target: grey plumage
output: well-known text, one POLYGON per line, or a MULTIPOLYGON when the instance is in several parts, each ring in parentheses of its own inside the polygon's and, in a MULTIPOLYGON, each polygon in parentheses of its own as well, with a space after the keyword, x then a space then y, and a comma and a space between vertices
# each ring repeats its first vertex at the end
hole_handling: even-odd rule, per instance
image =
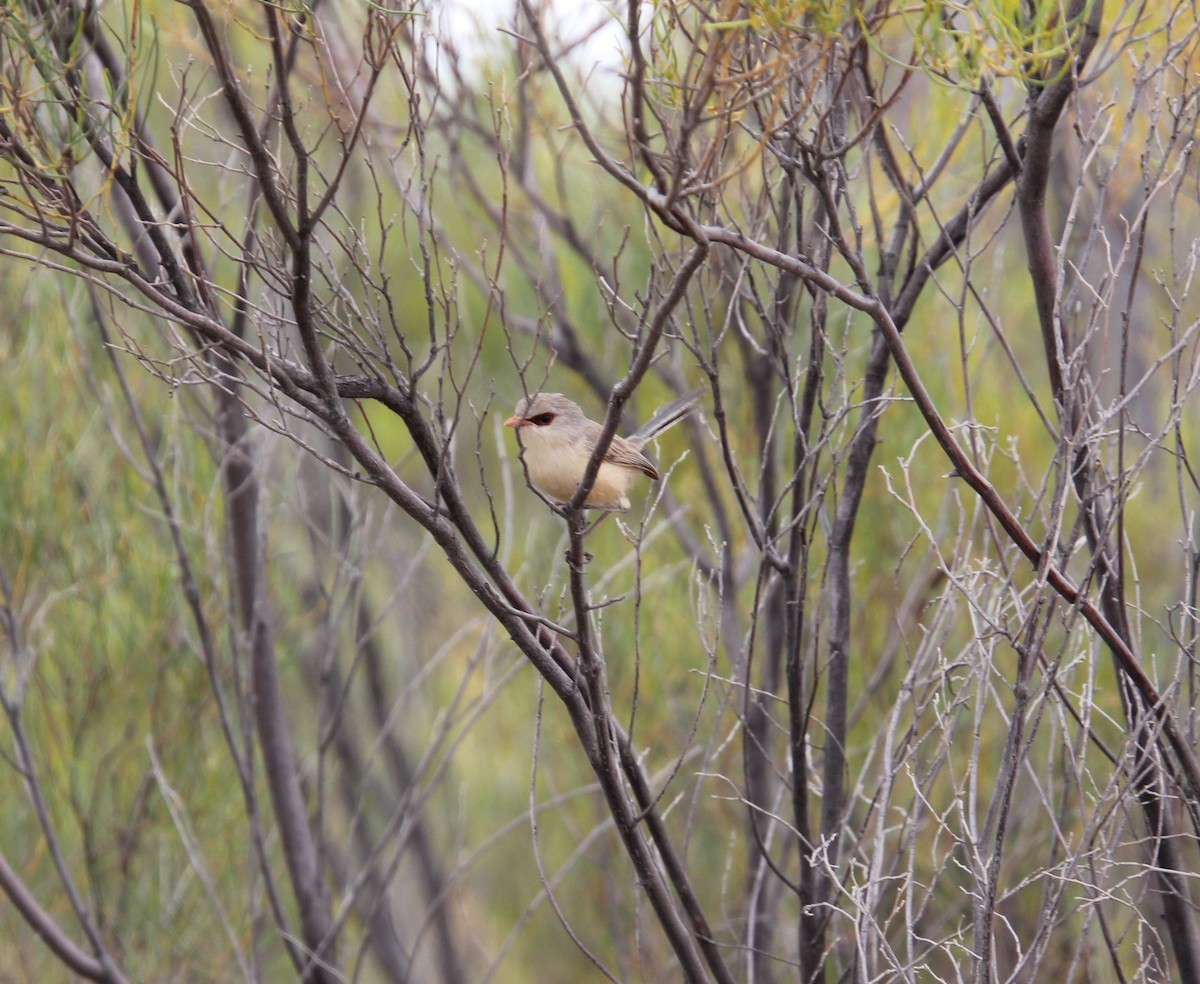
MULTIPOLYGON (((558 393, 540 393, 519 400, 513 416, 504 423, 524 433, 525 461, 530 480, 538 488, 557 501, 567 501, 575 491, 604 427, 587 417, 575 402, 558 393)), ((636 473, 641 473, 656 481, 661 477, 655 465, 641 450, 648 441, 683 419, 695 409, 703 390, 697 389, 665 405, 628 438, 613 436, 586 504, 590 508, 624 511, 630 506, 626 491, 636 473)))
POLYGON ((704 392, 704 388, 698 388, 661 407, 654 415, 626 439, 631 443, 636 443, 639 447, 643 446, 660 433, 684 419, 695 411, 704 392))

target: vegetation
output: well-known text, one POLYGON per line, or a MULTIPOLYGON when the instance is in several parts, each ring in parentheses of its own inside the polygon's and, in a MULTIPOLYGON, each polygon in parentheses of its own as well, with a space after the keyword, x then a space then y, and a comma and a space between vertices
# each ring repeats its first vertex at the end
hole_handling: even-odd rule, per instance
POLYGON ((1191 4, 711 0, 559 9, 530 0, 473 14, 460 4, 16 1, 0 9, 0 251, 7 316, 0 321, 0 891, 3 980, 190 981, 1200 981, 1193 880, 1200 834, 1196 647, 1200 532, 1196 164, 1198 19, 1191 4), (521 396, 564 391, 604 428, 582 488, 557 505, 534 492, 507 418, 521 396), (595 525, 581 507, 608 441, 697 386, 703 409, 654 444, 664 480, 638 484, 633 510, 595 525))

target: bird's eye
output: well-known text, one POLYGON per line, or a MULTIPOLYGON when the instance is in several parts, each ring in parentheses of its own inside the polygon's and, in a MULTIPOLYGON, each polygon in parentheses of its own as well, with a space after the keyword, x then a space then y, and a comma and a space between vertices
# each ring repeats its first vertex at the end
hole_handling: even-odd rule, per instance
POLYGON ((554 420, 556 414, 549 412, 545 412, 529 418, 529 422, 540 427, 546 426, 554 420))

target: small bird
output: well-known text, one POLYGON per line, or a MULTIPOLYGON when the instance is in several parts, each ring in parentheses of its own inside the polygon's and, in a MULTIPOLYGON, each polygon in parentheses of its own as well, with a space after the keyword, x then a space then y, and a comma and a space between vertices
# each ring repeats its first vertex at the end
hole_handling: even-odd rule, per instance
MULTIPOLYGON (((568 502, 577 489, 603 429, 601 424, 586 417, 579 405, 559 393, 540 393, 520 400, 506 425, 516 429, 524 451, 524 459, 531 484, 557 502, 568 502)), ((640 473, 656 481, 662 477, 653 463, 641 450, 651 439, 690 414, 695 408, 703 390, 697 389, 665 406, 627 439, 614 435, 584 505, 588 508, 619 512, 627 511, 631 505, 627 492, 640 473)))

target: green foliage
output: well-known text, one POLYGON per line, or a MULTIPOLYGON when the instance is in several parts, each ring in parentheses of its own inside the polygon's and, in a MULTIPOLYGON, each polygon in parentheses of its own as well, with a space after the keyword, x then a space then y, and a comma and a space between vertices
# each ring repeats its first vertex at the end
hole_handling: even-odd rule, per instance
MULTIPOLYGON (((265 962, 264 980, 291 973, 262 896, 256 843, 216 696, 231 714, 234 753, 255 758, 245 639, 235 618, 211 401, 195 339, 115 305, 106 312, 145 368, 120 351, 217 638, 215 664, 203 663, 164 514, 88 304, 6 258, 0 367, 0 559, 22 646, 0 652, 0 680, 28 690, 21 717, 67 863, 133 979, 230 980, 248 953, 265 962)), ((674 959, 650 921, 571 723, 432 542, 304 414, 287 415, 280 392, 255 376, 245 390, 263 479, 262 530, 279 667, 329 883, 342 888, 360 868, 360 831, 375 835, 402 906, 425 906, 415 842, 422 827, 448 876, 444 900, 468 943, 471 974, 495 961, 496 980, 572 980, 590 971, 560 923, 581 924, 627 979, 669 977, 674 959), (389 755, 409 752, 411 776, 389 755)), ((702 357, 720 380, 730 446, 672 431, 653 449, 669 478, 637 488, 634 510, 590 533, 587 577, 611 705, 665 793, 659 805, 721 941, 742 939, 754 852, 745 788, 746 680, 764 686, 779 836, 792 837, 785 800, 800 775, 819 810, 833 601, 829 532, 838 521, 874 335, 867 317, 716 246, 665 334, 663 377, 700 384, 702 357), (804 581, 793 599, 807 744, 798 761, 789 746, 781 664, 764 670, 777 615, 762 589, 781 567, 756 546, 751 519, 780 537, 804 531, 804 581), (818 419, 800 447, 791 413, 813 377, 818 419), (769 390, 773 430, 764 449, 758 388, 769 390), (812 497, 791 517, 794 473, 812 497)), ((321 335, 339 372, 368 371, 410 380, 496 556, 573 652, 564 524, 526 487, 512 435, 498 424, 527 387, 571 392, 597 418, 685 251, 627 190, 600 191, 601 170, 561 117, 542 70, 497 60, 478 69, 504 84, 408 103, 402 85, 381 86, 363 141, 314 239, 321 335)), ((847 831, 863 835, 843 869, 848 899, 880 886, 898 940, 906 898, 890 873, 909 863, 916 935, 942 944, 922 969, 950 978, 974 941, 961 903, 984 883, 981 843, 1017 696, 1016 672, 1031 625, 1038 628, 1035 712, 1015 793, 1040 807, 1013 819, 999 912, 1019 933, 1036 930, 1040 899, 1081 877, 1055 851, 1105 866, 1130 840, 1097 820, 1129 807, 1099 744, 1122 745, 1121 704, 1109 667, 1067 606, 1043 608, 1035 573, 946 463, 905 389, 890 385, 851 549, 847 831), (1047 795, 1035 779, 1068 772, 1072 781, 1047 795), (1065 705, 1096 715, 1087 738, 1065 705)), ((721 222, 807 263, 831 234, 804 182, 837 177, 832 203, 867 272, 880 269, 903 215, 909 273, 1001 156, 971 99, 985 80, 1015 117, 1028 93, 1063 73, 1081 26, 1050 3, 656 5, 649 34, 654 127, 636 147, 603 100, 586 121, 645 173, 683 174, 681 197, 702 221, 721 222), (858 31, 867 72, 886 84, 837 120, 825 78, 858 31), (886 111, 888 150, 852 129, 886 111)), ((1069 545, 1080 536, 1043 370, 1044 356, 1023 253, 1006 215, 981 220, 933 280, 905 326, 904 343, 955 438, 1036 538, 1069 545)), ((120 160, 138 113, 186 165, 218 314, 231 315, 246 271, 250 331, 297 359, 285 238, 247 210, 246 160, 219 113, 215 78, 178 69, 195 43, 177 18, 157 23, 136 3, 109 23, 131 76, 90 97, 122 108, 104 120, 120 160)), ((85 120, 62 111, 64 78, 39 27, 10 19, 12 124, 25 139, 50 114, 60 143, 43 142, 27 176, 81 177, 106 224, 110 171, 80 170, 85 120)), ((1185 555, 1158 502, 1181 476, 1190 430, 1171 451, 1148 454, 1135 472, 1149 493, 1122 517, 1124 534, 1155 557, 1139 586, 1139 639, 1170 654, 1177 641, 1161 607, 1176 603, 1185 555)), ((308 206, 331 185, 349 129, 340 78, 308 54, 317 34, 298 18, 297 141, 311 148, 308 206)), ((34 813, 21 805, 0 817, 0 849, 65 925, 73 919, 34 813)), ((436 502, 436 486, 404 420, 381 404, 347 401, 351 421, 417 494, 436 502)), ((1162 134, 1135 121, 1107 176, 1090 156, 1071 179, 1114 197, 1120 228, 1162 134)), ((251 103, 271 104, 271 61, 250 5, 228 4, 225 36, 251 103)), ((0 952, 33 979, 52 979, 53 960, 3 906, 0 952)), ((1178 282, 1140 308, 1149 329, 1119 337, 1153 365, 1178 282)), ((1158 438, 1100 439, 1096 455, 1115 476, 1158 438)), ((1086 936, 1095 904, 1083 883, 1059 914, 1068 935, 1086 936)), ((1182 410, 1148 384, 1141 435, 1182 410)), ((294 191, 296 146, 271 142, 273 176, 294 191)), ((628 409, 643 419, 670 391, 652 375, 628 409)), ((1106 291, 1107 255, 1063 273, 1106 291)), ((26 788, 15 769, 0 771, 0 797, 23 805, 26 788)), ((1142 243, 1153 269, 1169 268, 1178 243, 1142 243)), ((859 269, 835 251, 828 273, 859 290, 859 269)), ((344 931, 348 953, 363 943, 366 919, 351 912, 344 931)), ((778 925, 795 925, 801 903, 780 888, 778 925)), ((1174 204, 1158 217, 1194 226, 1195 206, 1174 204)), ((263 851, 280 873, 280 846, 267 816, 263 851)), ((1136 905, 1136 890, 1096 879, 1122 905, 1136 905)), ((424 908, 413 947, 431 961, 424 908)), ((1081 554, 1065 554, 1081 583, 1091 575, 1081 554)), ((834 925, 854 939, 849 904, 834 925)), ((1104 378, 1096 405, 1120 398, 1104 378)), ((791 876, 795 845, 777 853, 791 876)))
MULTIPOLYGON (((188 859, 189 849, 229 850, 228 831, 241 821, 242 803, 218 743, 207 675, 193 649, 179 591, 179 572, 143 468, 122 450, 136 447, 108 360, 94 333, 82 329, 85 308, 13 270, 6 284, 6 303, 21 316, 6 322, 0 345, 0 561, 17 615, 18 651, 3 650, 3 687, 10 700, 24 694, 19 720, 56 837, 79 890, 101 925, 128 946, 127 972, 140 978, 158 978, 173 968, 190 967, 194 979, 227 979, 229 956, 209 951, 196 967, 199 940, 223 935, 188 859), (166 802, 171 785, 185 791, 191 846, 175 836, 166 802)), ((0 776, 0 794, 7 804, 0 831, 5 853, 56 917, 68 926, 75 922, 31 810, 19 774, 6 768, 0 776)), ((134 391, 153 424, 167 474, 191 488, 211 486, 212 469, 202 445, 189 444, 180 418, 181 403, 145 374, 133 372, 134 391)), ((54 978, 50 953, 39 946, 22 957, 31 979, 54 978)), ((203 557, 207 534, 189 521, 184 538, 203 557)), ((240 882, 236 866, 211 871, 219 886, 231 888, 240 882)), ((189 492, 180 503, 195 518, 207 508, 189 492)), ((13 908, 5 906, 6 940, 18 937, 13 908)), ((0 727, 7 750, 15 746, 12 722, 0 727)))
POLYGON ((967 3, 927 0, 913 8, 902 5, 899 14, 912 38, 913 53, 910 64, 938 79, 972 90, 988 79, 1011 78, 1034 86, 1050 85, 1071 70, 1070 56, 1076 49, 1079 34, 1097 0, 1089 0, 1077 15, 1065 21, 1063 5, 1055 0, 984 0, 967 3))

